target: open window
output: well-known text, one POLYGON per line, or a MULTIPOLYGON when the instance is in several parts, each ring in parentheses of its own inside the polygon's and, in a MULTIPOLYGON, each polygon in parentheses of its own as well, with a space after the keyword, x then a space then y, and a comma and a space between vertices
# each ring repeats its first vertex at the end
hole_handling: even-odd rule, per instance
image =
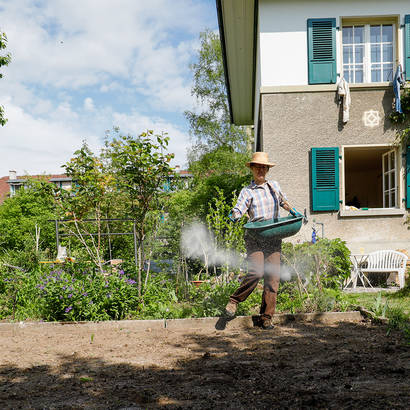
POLYGON ((345 209, 366 209, 389 208, 399 208, 398 191, 398 181, 399 177, 398 168, 398 160, 397 151, 390 146, 349 146, 351 147, 344 147, 343 159, 344 157, 344 199, 345 209))

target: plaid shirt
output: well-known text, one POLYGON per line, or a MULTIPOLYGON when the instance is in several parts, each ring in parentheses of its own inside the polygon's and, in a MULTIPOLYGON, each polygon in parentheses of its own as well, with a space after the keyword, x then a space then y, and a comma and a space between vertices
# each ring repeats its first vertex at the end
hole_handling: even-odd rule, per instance
POLYGON ((234 219, 239 219, 247 212, 249 216, 249 222, 268 220, 270 219, 279 217, 279 206, 283 206, 284 201, 287 201, 286 195, 281 190, 277 181, 268 181, 261 185, 256 185, 253 180, 250 185, 242 189, 240 193, 236 204, 232 211, 232 215, 234 219))

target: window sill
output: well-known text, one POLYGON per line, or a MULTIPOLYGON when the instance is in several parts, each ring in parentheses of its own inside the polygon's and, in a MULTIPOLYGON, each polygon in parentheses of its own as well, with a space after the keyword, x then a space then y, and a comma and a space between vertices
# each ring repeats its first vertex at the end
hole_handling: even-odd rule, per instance
MULTIPOLYGON (((260 94, 292 93, 307 92, 335 92, 337 89, 337 84, 320 84, 318 85, 303 85, 281 86, 262 86, 260 89, 260 94)), ((392 82, 382 82, 378 83, 355 83, 349 84, 350 91, 363 90, 377 90, 392 89, 392 82)))
POLYGON ((378 216, 402 216, 406 214, 406 210, 402 209, 390 208, 377 208, 379 209, 359 210, 340 210, 339 213, 340 217, 362 217, 367 216, 365 217, 378 216))

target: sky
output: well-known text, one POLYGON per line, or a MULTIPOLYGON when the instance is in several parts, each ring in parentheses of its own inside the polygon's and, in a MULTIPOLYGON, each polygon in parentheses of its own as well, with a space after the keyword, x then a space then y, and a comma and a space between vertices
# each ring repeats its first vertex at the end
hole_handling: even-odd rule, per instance
POLYGON ((199 33, 207 28, 217 30, 216 6, 213 0, 0 0, 0 30, 5 32, 8 38, 7 52, 11 52, 12 60, 9 66, 0 68, 3 77, 0 81, 0 105, 3 105, 8 122, 4 127, 0 127, 0 177, 8 175, 10 170, 15 170, 18 175, 63 173, 62 166, 85 141, 96 154, 102 146, 108 130, 119 127, 122 134, 138 135, 150 128, 156 133, 167 132, 170 138, 169 151, 175 154, 173 165, 185 166, 187 149, 191 143, 188 123, 184 116, 184 110, 198 110, 198 101, 191 95, 192 75, 189 65, 196 60, 199 46, 199 33))

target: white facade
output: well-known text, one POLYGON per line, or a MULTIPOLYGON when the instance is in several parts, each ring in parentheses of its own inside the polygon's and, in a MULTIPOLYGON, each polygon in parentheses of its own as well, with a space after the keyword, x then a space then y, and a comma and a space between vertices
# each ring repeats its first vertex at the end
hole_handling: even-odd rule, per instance
MULTIPOLYGON (((342 1, 326 0, 297 1, 275 0, 260 0, 259 5, 260 69, 261 87, 290 86, 303 86, 308 85, 307 25, 307 18, 336 18, 337 27, 341 26, 342 18, 353 17, 400 16, 400 26, 404 23, 404 15, 410 13, 410 0, 397 0, 393 2, 377 0, 372 1, 366 0, 346 0, 342 1)), ((337 31, 336 45, 337 49, 337 72, 341 73, 341 32, 337 31)), ((402 61, 403 47, 403 28, 398 27, 398 39, 399 61, 402 61)), ((261 88, 256 88, 257 94, 261 88)))

